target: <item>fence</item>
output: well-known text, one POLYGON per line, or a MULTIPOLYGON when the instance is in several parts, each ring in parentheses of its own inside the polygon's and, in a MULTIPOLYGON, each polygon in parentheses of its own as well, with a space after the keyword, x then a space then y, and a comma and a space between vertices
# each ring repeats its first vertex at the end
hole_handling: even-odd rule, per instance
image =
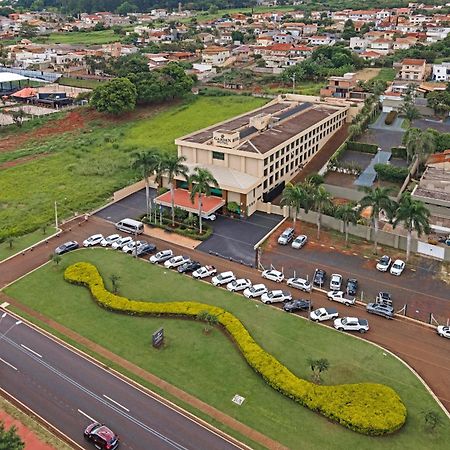
MULTIPOLYGON (((116 202, 128 196, 145 188, 145 182, 146 181, 142 180, 131 185, 119 190, 114 192, 113 197, 114 202, 116 202)), ((151 188, 155 188, 156 186, 150 180, 150 186, 151 188)))
POLYGON ((38 79, 47 82, 54 82, 60 78, 63 75, 59 73, 30 70, 14 68, 0 67, 0 72, 7 72, 25 76, 25 77, 38 79))

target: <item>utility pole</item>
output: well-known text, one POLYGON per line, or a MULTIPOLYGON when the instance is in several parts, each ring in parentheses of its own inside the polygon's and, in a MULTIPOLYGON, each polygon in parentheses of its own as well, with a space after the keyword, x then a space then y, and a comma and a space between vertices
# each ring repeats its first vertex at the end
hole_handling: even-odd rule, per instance
POLYGON ((294 73, 291 79, 292 79, 293 85, 293 94, 295 94, 295 88, 296 74, 294 73))
POLYGON ((57 206, 57 202, 55 199, 54 203, 54 207, 55 223, 55 228, 58 229, 58 217, 57 206))

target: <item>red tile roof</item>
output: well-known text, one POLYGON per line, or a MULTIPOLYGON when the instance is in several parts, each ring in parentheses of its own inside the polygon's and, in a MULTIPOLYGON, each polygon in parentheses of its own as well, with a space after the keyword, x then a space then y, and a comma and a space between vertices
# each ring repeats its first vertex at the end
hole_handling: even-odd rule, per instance
MULTIPOLYGON (((194 199, 194 203, 191 202, 190 195, 190 191, 183 189, 175 189, 174 194, 174 200, 175 206, 179 207, 186 210, 198 211, 199 206, 198 201, 198 195, 196 195, 194 199)), ((206 214, 211 214, 224 204, 224 201, 221 197, 211 196, 208 197, 202 196, 202 211, 206 214)), ((169 191, 157 197, 154 201, 158 204, 161 204, 165 206, 171 206, 171 195, 170 191, 169 191)))
POLYGON ((425 59, 404 59, 401 64, 404 65, 414 65, 419 66, 427 64, 425 59))

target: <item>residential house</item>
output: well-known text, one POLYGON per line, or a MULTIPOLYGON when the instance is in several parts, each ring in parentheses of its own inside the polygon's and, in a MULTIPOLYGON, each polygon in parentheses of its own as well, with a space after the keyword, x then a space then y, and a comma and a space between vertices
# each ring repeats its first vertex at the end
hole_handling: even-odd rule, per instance
POLYGON ((391 52, 393 47, 393 42, 391 39, 379 38, 378 39, 371 41, 369 46, 370 50, 375 51, 382 54, 387 54, 391 52))
POLYGON ((210 64, 215 67, 222 67, 227 64, 231 54, 229 49, 215 46, 211 46, 206 48, 202 50, 202 64, 210 64))
POLYGON ((442 82, 450 82, 450 63, 448 62, 443 62, 445 63, 437 64, 433 64, 432 69, 432 80, 442 82))
POLYGON ((395 39, 393 43, 393 51, 409 49, 417 43, 417 39, 412 37, 407 37, 403 38, 399 37, 400 38, 395 39))
POLYGON ((329 36, 319 36, 315 35, 317 36, 312 36, 308 38, 308 44, 314 46, 326 45, 330 46, 335 44, 336 40, 333 38, 329 36))
POLYGON ((199 33, 197 36, 197 37, 201 43, 206 44, 212 43, 214 41, 215 37, 213 34, 209 33, 199 33))
POLYGON ((351 50, 364 50, 368 47, 370 42, 367 38, 363 37, 355 36, 357 37, 351 37, 349 46, 351 50))
POLYGON ((406 81, 421 82, 425 80, 427 76, 427 67, 425 59, 404 59, 401 63, 401 68, 397 74, 398 79, 406 81))
POLYGON ((437 27, 432 29, 428 29, 426 33, 426 40, 428 43, 432 43, 440 41, 444 39, 448 36, 450 32, 450 28, 448 27, 437 27))
POLYGON ((294 40, 292 35, 291 34, 283 33, 277 33, 273 35, 273 41, 276 43, 292 43, 293 41, 294 40))
POLYGON ((331 97, 342 98, 346 99, 350 98, 350 94, 355 88, 357 83, 356 74, 354 73, 347 73, 342 76, 333 76, 328 78, 328 83, 326 87, 320 90, 320 96, 327 97, 331 97))

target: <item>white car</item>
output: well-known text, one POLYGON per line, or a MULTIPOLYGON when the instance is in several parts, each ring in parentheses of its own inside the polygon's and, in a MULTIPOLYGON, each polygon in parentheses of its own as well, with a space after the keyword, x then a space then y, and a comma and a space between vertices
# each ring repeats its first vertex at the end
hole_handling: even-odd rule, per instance
POLYGON ((125 236, 127 237, 123 237, 114 242, 111 246, 114 249, 122 249, 124 246, 133 241, 133 238, 130 236, 125 236))
POLYGON ((121 237, 119 234, 112 234, 102 239, 102 240, 100 243, 101 246, 104 247, 111 245, 118 240, 122 238, 121 237))
POLYGON ((185 263, 190 262, 190 258, 187 256, 179 255, 173 257, 169 259, 164 262, 164 266, 167 268, 176 268, 181 265, 185 263))
POLYGON ((266 270, 262 272, 262 277, 272 281, 278 282, 282 282, 284 279, 284 275, 282 272, 275 270, 266 270))
POLYGON ((343 318, 338 318, 334 320, 334 328, 340 331, 359 331, 360 333, 364 333, 369 330, 369 325, 367 319, 361 319, 354 317, 345 317, 343 318))
POLYGON ((211 283, 215 286, 219 286, 230 283, 231 282, 235 280, 236 280, 236 278, 233 272, 229 271, 225 272, 223 272, 212 278, 211 283))
POLYGON ((311 312, 310 315, 311 320, 315 321, 316 322, 321 322, 323 321, 337 318, 339 314, 337 310, 333 308, 327 308, 321 307, 311 312))
POLYGON ((237 279, 227 284, 227 290, 234 292, 244 290, 252 286, 251 280, 247 279, 237 279))
POLYGON ((202 219, 205 220, 215 221, 217 217, 216 216, 215 214, 206 215, 202 214, 202 219))
POLYGON ((307 242, 307 236, 305 235, 298 235, 294 240, 291 245, 293 249, 299 249, 303 247, 307 242))
POLYGON ((450 327, 448 326, 438 326, 436 330, 439 336, 445 337, 446 338, 450 338, 450 327))
POLYGON ((400 276, 405 268, 405 262, 399 259, 395 260, 391 267, 390 272, 391 274, 396 276, 400 276))
POLYGON ((341 289, 342 281, 342 276, 339 274, 333 274, 331 275, 330 284, 330 289, 335 291, 339 291, 341 289))
POLYGON ((193 278, 202 279, 216 274, 217 272, 216 268, 214 266, 206 265, 208 266, 203 266, 196 270, 192 273, 193 278))
POLYGON ((151 263, 155 264, 166 261, 173 257, 173 251, 169 249, 165 250, 163 250, 150 257, 149 260, 151 263))
POLYGON ((284 302, 292 300, 292 295, 287 291, 278 290, 274 290, 266 293, 261 296, 261 301, 266 304, 270 304, 278 302, 284 302))
POLYGON ((334 301, 341 303, 347 306, 353 305, 356 301, 355 297, 346 297, 344 292, 342 291, 329 291, 327 294, 328 299, 334 301))
POLYGON ((381 272, 386 272, 391 264, 392 260, 391 259, 388 255, 383 255, 378 262, 376 266, 376 269, 381 272))
POLYGON ((141 241, 135 241, 133 240, 121 248, 124 253, 133 253, 136 247, 137 245, 138 247, 141 243, 141 241))
POLYGON ((96 234, 94 235, 93 235, 83 241, 83 246, 86 247, 97 245, 104 239, 104 236, 101 234, 96 234))
POLYGON ((305 279, 299 278, 289 278, 287 281, 287 285, 303 291, 306 292, 311 292, 312 288, 312 286, 311 282, 305 279))
POLYGON ((267 287, 263 284, 256 284, 244 290, 243 295, 247 298, 254 298, 259 297, 264 294, 268 292, 268 291, 267 287))

